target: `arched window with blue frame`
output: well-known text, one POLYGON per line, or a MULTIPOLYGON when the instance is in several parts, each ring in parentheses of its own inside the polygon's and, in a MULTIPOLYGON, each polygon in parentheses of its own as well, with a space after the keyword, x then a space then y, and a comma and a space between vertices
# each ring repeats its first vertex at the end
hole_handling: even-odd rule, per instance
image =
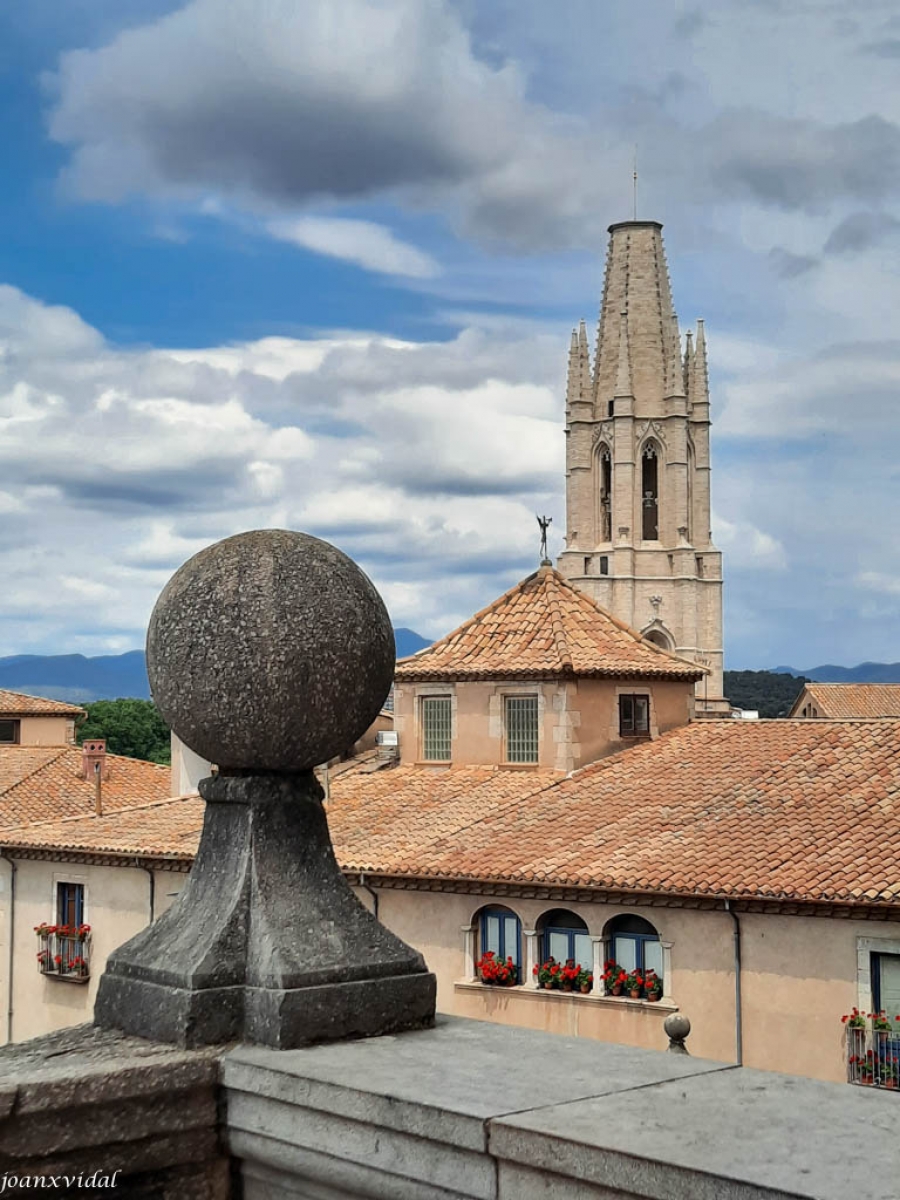
POLYGON ((478 923, 480 944, 478 958, 482 957, 488 951, 493 952, 496 958, 505 961, 511 957, 521 981, 521 923, 514 911, 501 906, 493 906, 481 910, 478 923))
POLYGON ((612 959, 627 972, 638 971, 642 974, 653 970, 664 986, 662 946, 657 931, 649 921, 632 914, 621 914, 607 923, 603 934, 607 944, 607 957, 612 959))
POLYGON ((564 964, 571 959, 577 964, 589 970, 593 967, 593 948, 587 925, 584 920, 572 912, 562 909, 555 909, 543 914, 537 925, 541 940, 540 952, 542 961, 552 958, 558 962, 564 964))

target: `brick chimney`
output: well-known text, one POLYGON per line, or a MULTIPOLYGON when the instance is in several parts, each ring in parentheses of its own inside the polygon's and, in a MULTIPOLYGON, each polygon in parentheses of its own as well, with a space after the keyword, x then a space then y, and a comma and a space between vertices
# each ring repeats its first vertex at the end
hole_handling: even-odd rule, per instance
POLYGON ((104 739, 86 739, 82 745, 82 777, 88 780, 95 780, 98 776, 103 780, 108 779, 108 766, 106 756, 106 743, 104 739))

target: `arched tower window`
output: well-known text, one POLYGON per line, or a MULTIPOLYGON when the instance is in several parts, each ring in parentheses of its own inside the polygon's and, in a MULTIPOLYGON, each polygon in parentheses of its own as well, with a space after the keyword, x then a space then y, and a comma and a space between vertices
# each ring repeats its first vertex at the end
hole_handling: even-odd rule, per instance
POLYGON ((643 633, 643 636, 649 641, 663 649, 671 652, 674 648, 672 641, 666 633, 660 628, 653 628, 643 633))
POLYGON ((659 455, 657 445, 652 441, 648 441, 643 448, 641 459, 641 496, 642 518, 642 539, 646 541, 658 541, 659 533, 659 455))
POLYGON ((612 460, 609 445, 600 442, 595 459, 595 476, 597 519, 597 540, 602 543, 610 542, 612 537, 612 460))
POLYGON ((694 491, 695 457, 693 447, 689 440, 687 450, 687 494, 686 498, 687 520, 687 541, 693 545, 694 515, 694 491))

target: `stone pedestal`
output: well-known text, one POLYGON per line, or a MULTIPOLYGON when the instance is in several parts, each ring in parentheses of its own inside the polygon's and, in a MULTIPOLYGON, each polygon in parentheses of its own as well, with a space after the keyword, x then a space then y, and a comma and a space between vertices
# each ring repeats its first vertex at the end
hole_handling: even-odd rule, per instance
POLYGON ((201 781, 200 790, 207 807, 201 842, 188 882, 174 905, 160 919, 117 950, 108 961, 95 1006, 96 1024, 186 1047, 240 1040, 285 1049, 316 1042, 419 1028, 433 1023, 436 985, 421 956, 380 924, 353 895, 335 860, 322 804, 323 792, 311 771, 224 774, 201 781))

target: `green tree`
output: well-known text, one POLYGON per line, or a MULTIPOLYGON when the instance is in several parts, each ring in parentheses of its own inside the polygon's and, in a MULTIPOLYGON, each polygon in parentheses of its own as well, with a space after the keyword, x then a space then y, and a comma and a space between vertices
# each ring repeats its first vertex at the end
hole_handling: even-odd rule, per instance
POLYGON ((808 679, 804 677, 796 677, 788 674, 765 671, 746 671, 724 671, 724 693, 733 705, 750 710, 757 710, 762 718, 785 718, 808 679))
POLYGON ((170 764, 170 731, 151 700, 126 698, 113 700, 99 700, 85 705, 87 718, 77 731, 77 740, 80 745, 86 738, 101 738, 106 740, 108 752, 162 764, 170 764))

